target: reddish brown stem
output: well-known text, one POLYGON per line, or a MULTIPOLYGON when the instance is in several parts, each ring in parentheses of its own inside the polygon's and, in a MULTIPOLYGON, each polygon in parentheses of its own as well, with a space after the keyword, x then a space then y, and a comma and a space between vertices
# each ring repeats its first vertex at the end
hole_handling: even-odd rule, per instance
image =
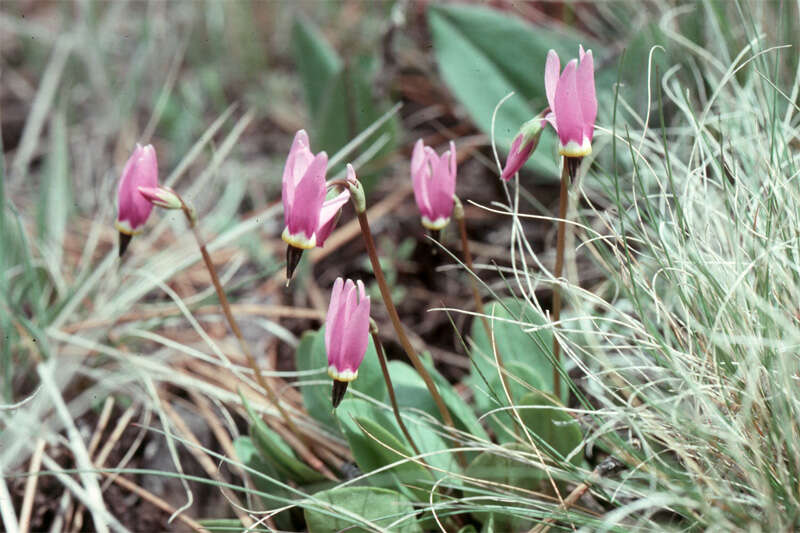
POLYGON ((409 359, 424 381, 446 425, 455 430, 454 422, 439 392, 435 383, 411 344, 406 334, 392 299, 390 291, 381 267, 365 210, 360 212, 356 209, 358 219, 362 232, 365 244, 384 303, 400 342, 409 359))
POLYGON ((265 392, 269 400, 278 410, 291 433, 298 437, 296 444, 296 448, 299 454, 314 468, 330 479, 337 480, 336 476, 312 453, 306 441, 306 437, 299 430, 294 422, 281 404, 274 391, 264 378, 233 314, 225 292, 221 284, 215 267, 207 250, 206 245, 197 228, 195 213, 179 195, 182 210, 185 216, 199 248, 204 262, 218 296, 219 302, 230 328, 237 340, 253 372, 257 383, 265 392))
POLYGON ((395 393, 389 372, 381 341, 376 332, 372 330, 371 334, 374 342, 381 368, 387 387, 395 418, 403 433, 416 454, 420 457, 421 453, 410 434, 400 414, 395 393))
MULTIPOLYGON (((562 303, 561 296, 560 279, 563 273, 565 245, 566 223, 568 199, 569 167, 566 156, 564 158, 561 179, 557 243, 555 268, 554 275, 556 279, 553 288, 552 320, 556 328, 559 321, 562 303)), ((561 399, 561 382, 559 369, 560 365, 560 345, 554 330, 553 339, 553 350, 554 358, 553 373, 554 393, 557 398, 561 399)))

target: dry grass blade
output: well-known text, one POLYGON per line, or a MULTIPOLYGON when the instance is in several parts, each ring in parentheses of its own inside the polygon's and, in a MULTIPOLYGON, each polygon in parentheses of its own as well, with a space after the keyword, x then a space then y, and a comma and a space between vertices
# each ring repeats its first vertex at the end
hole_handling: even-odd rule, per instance
MULTIPOLYGON (((187 447, 190 452, 210 477, 211 478, 221 483, 226 483, 223 477, 220 473, 215 464, 203 451, 202 445, 186 423, 170 404, 169 402, 161 398, 161 406, 173 422, 183 435, 192 445, 187 447)), ((233 503, 233 511, 245 527, 252 527, 253 521, 246 513, 241 510, 243 507, 237 496, 227 487, 220 486, 220 489, 227 499, 233 503)))
POLYGON ((29 527, 38 480, 38 476, 41 466, 42 458, 45 448, 46 443, 44 439, 38 439, 32 455, 28 472, 28 477, 26 481, 23 502, 20 509, 20 514, 19 529, 20 533, 27 533, 29 527))

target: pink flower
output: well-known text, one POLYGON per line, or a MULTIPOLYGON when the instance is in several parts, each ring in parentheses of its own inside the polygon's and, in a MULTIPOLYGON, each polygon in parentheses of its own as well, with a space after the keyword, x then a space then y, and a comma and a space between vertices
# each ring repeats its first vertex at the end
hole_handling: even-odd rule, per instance
POLYGON ((420 138, 414 146, 411 162, 411 175, 415 199, 421 213, 422 225, 434 231, 443 229, 448 223, 453 210, 457 166, 455 145, 451 140, 449 149, 440 158, 432 148, 425 146, 420 138))
POLYGON ((590 154, 597 109, 597 103, 595 91, 593 57, 591 51, 585 52, 581 45, 579 51, 579 62, 575 59, 571 60, 559 77, 560 63, 559 58, 555 50, 550 50, 547 57, 545 69, 545 85, 547 98, 551 111, 545 119, 556 129, 560 141, 559 154, 569 157, 579 158, 590 154))
POLYGON ((138 187, 156 187, 158 180, 158 171, 156 153, 152 145, 142 146, 137 144, 136 148, 124 167, 118 188, 118 214, 115 226, 120 233, 129 236, 140 233, 153 208, 149 200, 142 196, 138 191, 138 187))
POLYGON ((327 163, 327 155, 324 151, 315 155, 310 151, 308 135, 304 130, 299 130, 295 136, 284 169, 282 181, 282 197, 284 208, 284 218, 286 227, 282 235, 283 240, 295 248, 306 249, 322 246, 332 231, 339 211, 351 196, 347 190, 332 198, 325 201, 327 189, 325 178, 327 163))
POLYGON ((344 281, 341 277, 336 279, 332 290, 330 303, 325 322, 325 343, 329 367, 327 372, 335 381, 348 382, 356 379, 359 367, 365 355, 368 343, 370 304, 370 299, 365 293, 364 285, 360 280, 355 283, 351 280, 344 281))
POLYGON ((523 125, 513 142, 500 178, 507 181, 515 174, 516 174, 529 158, 538 144, 543 126, 546 123, 540 115, 523 125))

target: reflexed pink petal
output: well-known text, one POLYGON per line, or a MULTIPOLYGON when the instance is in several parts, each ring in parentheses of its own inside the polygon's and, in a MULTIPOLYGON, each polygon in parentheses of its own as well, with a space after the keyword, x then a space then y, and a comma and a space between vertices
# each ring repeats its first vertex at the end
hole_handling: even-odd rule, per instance
POLYGON ((332 344, 333 332, 337 330, 337 326, 333 325, 337 323, 337 319, 339 315, 340 304, 342 291, 344 286, 344 279, 340 277, 336 279, 332 289, 330 302, 325 321, 325 334, 324 334, 326 350, 330 357, 332 344))
POLYGON ((290 233, 295 234, 302 232, 310 239, 316 231, 318 226, 321 208, 324 201, 326 192, 325 177, 327 162, 327 155, 322 151, 314 159, 294 191, 294 197, 291 201, 288 213, 285 218, 290 233))
POLYGON ((411 167, 411 173, 413 190, 416 202, 420 210, 427 214, 430 211, 429 198, 427 191, 431 170, 429 159, 429 154, 420 138, 415 145, 412 156, 411 167))
POLYGON ((148 145, 143 148, 140 160, 141 170, 142 174, 141 179, 140 186, 151 187, 156 187, 158 183, 158 171, 157 160, 155 150, 152 145, 148 145))
POLYGON ((356 285, 352 280, 344 281, 338 277, 333 288, 325 328, 325 342, 329 368, 333 367, 335 374, 347 373, 352 374, 356 372, 364 357, 368 343, 369 325, 370 301, 366 295, 363 283, 359 280, 356 285))
POLYGON ((573 59, 568 63, 560 77, 557 85, 554 104, 554 111, 557 122, 557 132, 562 145, 566 145, 571 141, 581 145, 583 136, 583 115, 578 97, 577 82, 576 78, 577 60, 573 59))
POLYGON ((363 360, 368 345, 370 302, 368 297, 362 299, 358 304, 349 317, 343 336, 341 369, 356 371, 363 360))
POLYGON ((545 116, 544 120, 548 123, 557 131, 557 126, 555 113, 551 111, 545 116))
POLYGON ((294 190, 314 157, 310 150, 310 145, 307 133, 303 130, 299 130, 296 134, 292 143, 284 168, 282 179, 282 186, 284 205, 285 209, 288 201, 290 205, 294 196, 294 190))
POLYGON ((582 63, 585 53, 585 51, 582 45, 583 44, 579 44, 579 59, 582 63))
POLYGON ((558 55, 554 50, 550 50, 547 56, 545 68, 545 87, 548 104, 553 111, 555 107, 554 103, 557 85, 559 80, 560 68, 560 61, 558 55))
POLYGON ((366 294, 365 287, 362 281, 361 280, 357 280, 357 285, 359 297, 359 301, 362 299, 366 298, 366 294))
POLYGON ((437 220, 448 219, 452 213, 457 171, 457 160, 455 142, 449 141, 450 149, 440 156, 430 147, 425 146, 420 138, 415 145, 412 155, 411 168, 412 180, 416 202, 423 219, 424 225, 426 220, 432 223, 437 220))
POLYGON ((424 144, 422 139, 418 139, 413 149, 411 163, 411 171, 412 175, 417 174, 421 168, 425 161, 425 155, 424 144))
POLYGON ((594 125, 597 113, 597 101, 595 91, 593 56, 591 50, 584 53, 581 46, 581 60, 577 70, 576 82, 577 84, 578 97, 582 112, 582 117, 584 129, 583 132, 591 142, 593 135, 594 125))
POLYGON ((433 176, 431 180, 429 189, 431 214, 427 216, 431 221, 441 218, 449 218, 452 212, 454 202, 453 197, 455 190, 455 174, 450 172, 451 164, 451 160, 450 153, 446 152, 436 161, 436 166, 433 171, 433 176))
POLYGON ((457 176, 457 160, 456 147, 454 141, 451 140, 449 144, 450 148, 449 152, 450 156, 450 163, 449 168, 450 174, 452 178, 453 184, 453 192, 454 192, 456 176, 457 176))
POLYGON ((342 208, 350 199, 350 192, 345 190, 338 195, 324 202, 320 211, 318 226, 316 233, 316 245, 322 247, 334 228, 338 217, 342 208))

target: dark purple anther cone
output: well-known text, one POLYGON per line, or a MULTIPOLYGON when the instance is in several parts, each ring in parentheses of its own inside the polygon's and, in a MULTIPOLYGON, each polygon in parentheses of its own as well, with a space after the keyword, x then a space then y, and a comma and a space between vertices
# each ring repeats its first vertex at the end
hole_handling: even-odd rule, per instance
POLYGON ((340 404, 344 396, 348 386, 350 382, 344 381, 334 380, 332 390, 332 402, 334 410, 340 404))
POLYGON ((582 159, 581 157, 565 157, 569 175, 570 179, 570 183, 574 183, 577 173, 579 167, 582 159))
POLYGON ((127 249, 130 242, 132 238, 132 235, 123 232, 119 232, 119 257, 121 258, 124 254, 127 249))
POLYGON ((294 272, 302 256, 304 250, 300 248, 291 245, 287 245, 286 262, 286 272, 287 284, 292 278, 294 272))

